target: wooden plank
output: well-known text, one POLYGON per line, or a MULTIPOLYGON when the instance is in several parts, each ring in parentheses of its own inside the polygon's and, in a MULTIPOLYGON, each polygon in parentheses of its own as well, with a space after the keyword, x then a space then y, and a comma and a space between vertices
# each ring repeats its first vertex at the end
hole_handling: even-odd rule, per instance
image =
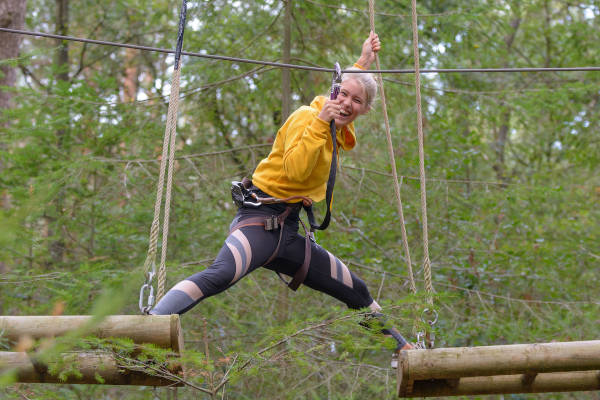
POLYGON ((525 344, 498 346, 488 346, 465 348, 443 348, 427 350, 410 350, 401 352, 399 366, 405 370, 402 374, 402 381, 421 381, 431 379, 446 379, 483 376, 508 375, 593 370, 600 370, 600 340, 594 341, 562 342, 539 344, 525 344))
POLYGON ((460 396, 497 394, 522 393, 567 392, 600 390, 600 371, 577 371, 573 372, 564 372, 542 373, 537 375, 529 382, 523 379, 523 375, 509 375, 474 377, 468 377, 450 381, 438 379, 430 380, 414 381, 412 391, 408 393, 401 394, 400 397, 460 396))
POLYGON ((100 338, 117 337, 123 337, 130 338, 133 342, 138 344, 151 343, 163 348, 169 348, 179 353, 183 350, 183 339, 178 315, 119 315, 109 316, 96 322, 93 316, 78 316, 0 316, 0 331, 3 332, 3 337, 13 344, 17 343, 21 337, 28 337, 35 340, 43 338, 61 336, 79 330, 82 335, 96 336, 100 338))
MULTIPOLYGON (((153 376, 140 371, 129 370, 120 365, 116 359, 110 353, 86 351, 82 352, 62 354, 63 362, 68 362, 70 367, 75 365, 81 376, 76 377, 71 374, 66 381, 60 380, 58 376, 52 375, 47 370, 57 363, 44 364, 36 360, 26 353, 22 352, 0 352, 0 374, 12 372, 16 373, 16 381, 23 383, 50 383, 73 384, 94 384, 123 385, 158 386, 183 386, 178 382, 158 376, 153 376)), ((181 377, 181 368, 169 371, 181 377)))

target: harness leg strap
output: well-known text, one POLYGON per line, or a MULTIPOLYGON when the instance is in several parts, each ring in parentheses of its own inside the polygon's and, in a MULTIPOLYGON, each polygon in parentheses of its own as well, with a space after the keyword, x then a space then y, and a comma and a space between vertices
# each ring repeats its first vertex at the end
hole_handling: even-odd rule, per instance
POLYGON ((309 269, 311 258, 311 244, 310 231, 306 229, 306 227, 301 219, 300 221, 306 233, 305 238, 305 252, 304 259, 303 263, 296 273, 293 278, 287 286, 294 291, 296 291, 306 278, 309 269))

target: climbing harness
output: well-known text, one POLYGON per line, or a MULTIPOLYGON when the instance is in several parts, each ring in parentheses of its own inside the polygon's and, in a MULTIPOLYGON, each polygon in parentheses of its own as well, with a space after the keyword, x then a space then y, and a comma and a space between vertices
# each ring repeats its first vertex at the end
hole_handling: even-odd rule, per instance
MULTIPOLYGON (((230 229, 230 234, 236 230, 248 226, 263 226, 266 231, 273 231, 279 229, 279 236, 276 248, 264 264, 268 266, 278 255, 282 240, 285 221, 292 211, 299 210, 304 204, 312 204, 312 200, 304 196, 294 196, 282 199, 271 197, 259 197, 252 189, 252 183, 250 179, 245 178, 240 182, 232 181, 232 198, 235 204, 239 207, 244 207, 257 208, 263 204, 276 204, 280 203, 287 204, 286 208, 281 214, 275 215, 248 218, 241 221, 235 225, 230 229), (302 202, 289 204, 289 202, 300 199, 302 202)), ((313 242, 311 235, 311 231, 307 229, 303 221, 299 220, 305 232, 305 254, 303 263, 297 271, 291 281, 287 282, 280 273, 277 273, 279 277, 288 287, 294 291, 298 289, 305 279, 309 268, 311 257, 311 242, 313 242)))
MULTIPOLYGON (((305 257, 303 263, 289 283, 278 273, 281 280, 291 289, 295 291, 304 281, 308 272, 311 256, 311 242, 317 243, 314 236, 314 230, 324 230, 328 227, 331 217, 331 205, 337 167, 337 145, 335 121, 333 119, 330 123, 330 130, 332 142, 332 158, 326 190, 327 211, 323 221, 320 225, 316 224, 312 206, 312 199, 305 196, 293 196, 281 199, 273 197, 261 197, 251 190, 252 184, 251 179, 245 178, 240 181, 233 181, 231 187, 232 201, 239 207, 257 208, 264 204, 286 203, 301 201, 301 203, 288 205, 283 213, 266 217, 255 217, 246 219, 231 228, 230 233, 245 226, 262 226, 268 231, 280 229, 279 239, 276 248, 264 265, 267 265, 276 258, 280 248, 285 220, 292 211, 302 207, 307 213, 310 229, 306 227, 303 221, 299 220, 305 232, 305 257)), ((330 99, 335 100, 339 94, 342 80, 341 66, 336 61, 332 81, 330 99)))

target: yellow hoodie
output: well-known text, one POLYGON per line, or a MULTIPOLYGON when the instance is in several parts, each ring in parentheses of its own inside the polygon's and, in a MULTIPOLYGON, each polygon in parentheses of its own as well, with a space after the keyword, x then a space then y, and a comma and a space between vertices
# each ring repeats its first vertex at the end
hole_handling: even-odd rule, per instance
MULTIPOLYGON (((309 106, 302 106, 291 115, 277 133, 270 155, 259 163, 252 177, 253 184, 269 195, 279 198, 284 198, 297 195, 307 196, 316 202, 323 200, 325 196, 332 155, 332 147, 329 123, 317 117, 326 101, 325 96, 317 96, 309 106)), ((350 150, 356 145, 356 139, 353 122, 345 127, 336 131, 337 147, 346 150, 350 150)))

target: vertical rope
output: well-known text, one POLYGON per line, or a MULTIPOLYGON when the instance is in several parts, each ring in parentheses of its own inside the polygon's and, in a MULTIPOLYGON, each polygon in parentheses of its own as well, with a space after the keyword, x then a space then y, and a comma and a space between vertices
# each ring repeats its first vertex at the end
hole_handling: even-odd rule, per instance
POLYGON ((169 108, 173 108, 170 121, 167 128, 170 129, 170 136, 167 179, 167 183, 163 221, 162 245, 161 250, 161 260, 157 278, 157 302, 163 295, 165 290, 166 274, 166 267, 167 245, 169 229, 170 209, 173 175, 175 156, 175 142, 176 136, 177 114, 179 101, 180 75, 181 69, 179 65, 174 71, 171 87, 171 91, 169 104, 169 108))
POLYGON ((433 291, 431 267, 429 258, 428 239, 427 205, 426 194, 426 186, 424 162, 424 141, 422 116, 420 72, 419 61, 419 53, 418 30, 416 4, 416 0, 411 0, 412 16, 413 49, 414 57, 415 81, 417 114, 417 123, 419 154, 419 163, 421 198, 422 227, 423 245, 423 264, 425 287, 427 294, 427 300, 430 305, 433 305, 433 291))
MULTIPOLYGON (((167 246, 169 229, 170 209, 174 164, 177 116, 179 101, 181 62, 181 55, 187 12, 187 0, 182 0, 179 23, 173 75, 171 81, 171 91, 169 98, 167 117, 167 122, 165 130, 162 153, 154 212, 154 217, 151 227, 149 249, 144 265, 146 280, 146 285, 151 285, 151 281, 155 272, 156 264, 155 264, 159 231, 159 219, 163 193, 165 169, 168 161, 167 181, 164 213, 163 220, 163 228, 160 265, 158 270, 157 285, 157 302, 164 295, 166 278, 166 264, 167 246)), ((142 299, 140 299, 140 308, 141 306, 142 299)))
MULTIPOLYGON (((402 241, 406 257, 410 289, 415 295, 417 292, 413 272, 409 248, 408 243, 402 204, 400 188, 397 172, 389 121, 387 109, 382 74, 376 74, 377 80, 380 90, 382 102, 382 108, 385 124, 386 136, 389 156, 392 173, 394 190, 396 198, 397 209, 400 220, 402 241)), ((374 14, 374 0, 369 0, 370 29, 375 33, 374 14)), ((379 56, 375 54, 376 69, 380 70, 379 56)))
POLYGON ((169 227, 170 204, 172 183, 172 175, 174 160, 174 155, 176 131, 176 121, 179 99, 180 75, 180 68, 175 68, 171 82, 171 91, 169 101, 167 116, 167 122, 165 130, 161 159, 154 212, 154 216, 151 227, 148 252, 144 265, 144 270, 146 275, 155 268, 159 230, 159 223, 163 194, 165 183, 165 174, 168 160, 167 186, 165 202, 165 213, 163 221, 163 229, 161 255, 161 260, 158 272, 158 280, 157 301, 163 295, 166 278, 166 261, 167 239, 169 227))

